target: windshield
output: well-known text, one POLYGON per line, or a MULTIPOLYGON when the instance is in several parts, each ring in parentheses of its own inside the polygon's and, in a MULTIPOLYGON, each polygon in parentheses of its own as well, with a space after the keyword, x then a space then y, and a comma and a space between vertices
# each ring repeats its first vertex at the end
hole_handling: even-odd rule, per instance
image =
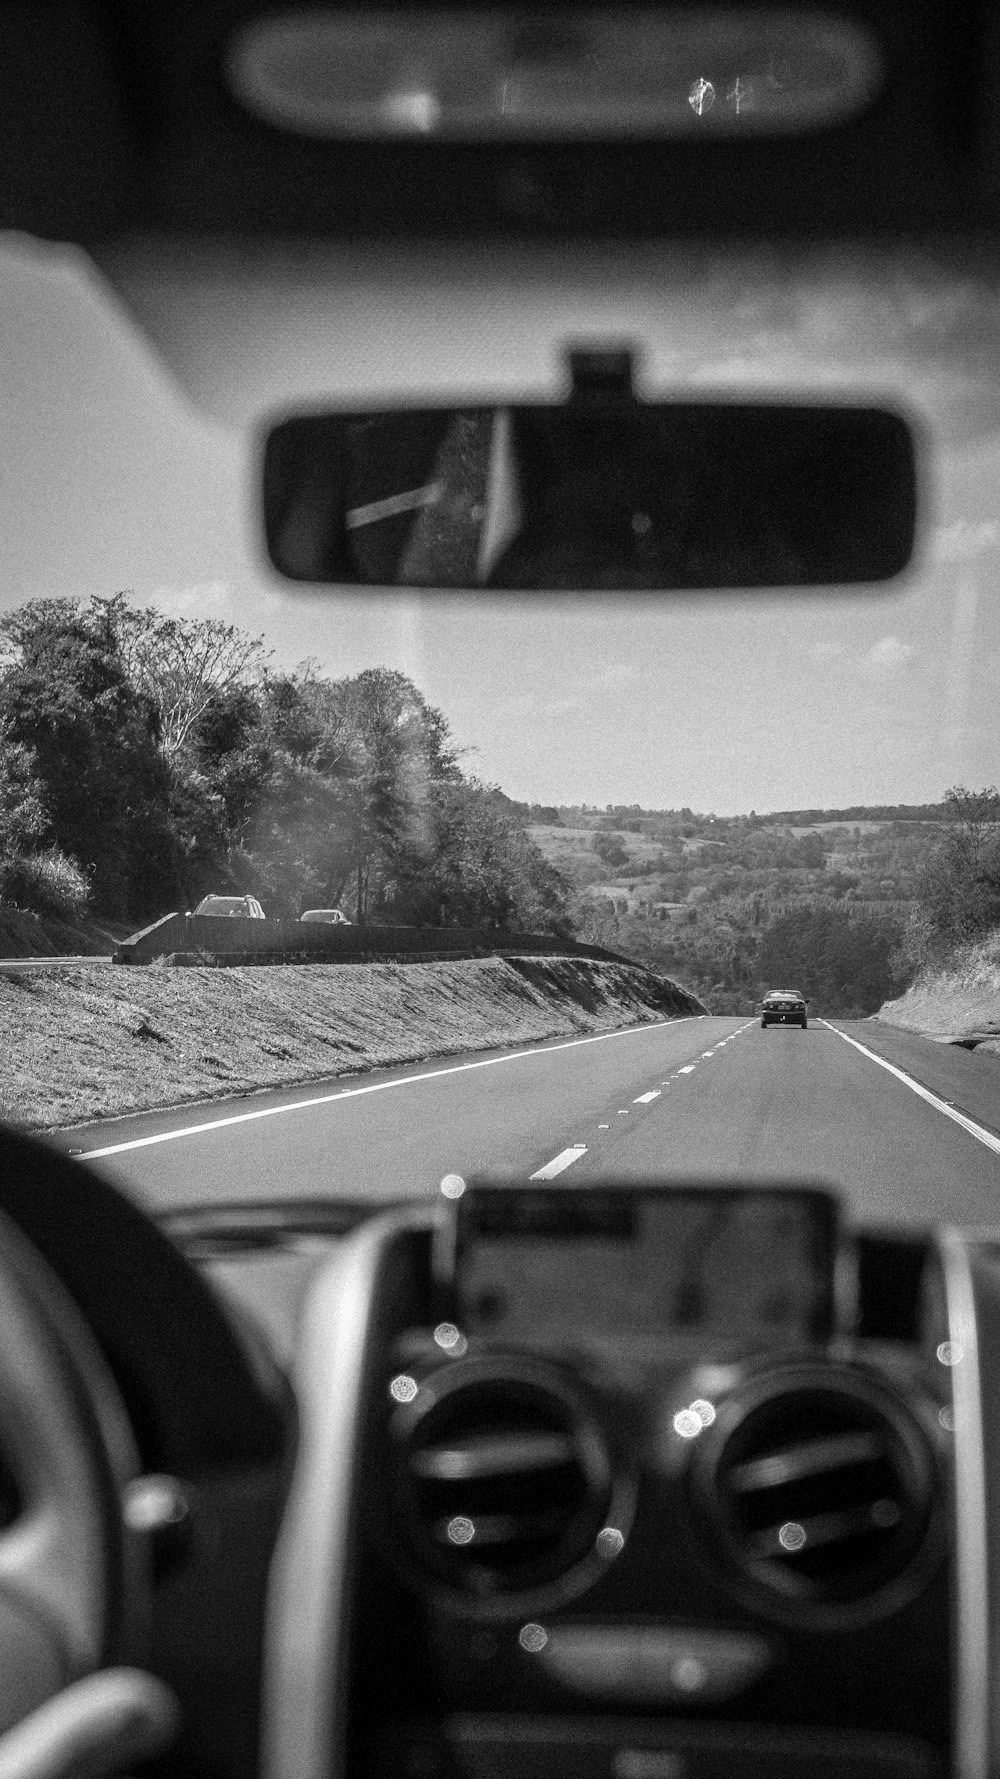
POLYGON ((637 250, 626 271, 604 250, 524 263, 433 256, 387 280, 374 322, 372 273, 360 259, 243 260, 220 249, 191 260, 147 246, 106 261, 8 236, 0 260, 4 292, 0 661, 0 939, 5 1063, 2 1116, 88 1154, 151 1203, 319 1192, 428 1193, 449 1173, 528 1179, 559 1161, 577 1177, 828 1178, 878 1218, 991 1215, 1000 1156, 998 763, 1000 334, 995 270, 974 245, 791 254, 637 250), (884 588, 534 595, 292 586, 265 565, 259 516, 261 427, 290 404, 554 399, 561 341, 607 334, 610 319, 656 394, 875 398, 911 420, 922 477, 914 566, 884 588), (891 1069, 915 1076, 994 1138, 963 1137, 958 1164, 924 1139, 915 1104, 884 1128, 891 1069), (809 1028, 758 1033, 763 999, 805 997, 809 1028), (572 1084, 527 1085, 532 1046, 573 1068, 572 1084), (396 1113, 393 1086, 434 1075, 439 1098, 396 1113), (339 1106, 335 1173, 318 1106, 339 1106), (211 913, 252 916, 241 933, 209 934, 211 913))

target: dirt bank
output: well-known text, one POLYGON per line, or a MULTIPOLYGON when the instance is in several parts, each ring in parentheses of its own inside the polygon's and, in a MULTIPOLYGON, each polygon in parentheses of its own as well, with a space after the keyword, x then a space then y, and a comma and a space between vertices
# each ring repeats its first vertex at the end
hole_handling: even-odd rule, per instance
POLYGON ((483 1050, 650 1021, 683 1012, 681 991, 643 968, 576 958, 534 957, 429 963, 173 970, 83 966, 57 974, 0 975, 0 1118, 23 1128, 55 1126, 471 1050, 483 1050))
POLYGON ((1000 930, 979 943, 965 947, 943 968, 922 972, 907 993, 879 1009, 878 1020, 907 1030, 1000 1052, 1000 930))

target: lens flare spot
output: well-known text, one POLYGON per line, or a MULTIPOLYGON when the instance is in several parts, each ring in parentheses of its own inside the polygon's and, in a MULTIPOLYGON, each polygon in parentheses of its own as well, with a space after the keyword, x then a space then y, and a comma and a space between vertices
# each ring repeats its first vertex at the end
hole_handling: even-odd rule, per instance
POLYGON ((522 1627, 519 1633, 518 1641, 522 1649, 529 1653, 537 1653, 545 1647, 548 1641, 548 1634, 540 1624, 533 1622, 529 1622, 522 1627))
POLYGON ((389 1388, 391 1397, 397 1402, 405 1404, 413 1401, 418 1392, 418 1385, 416 1379, 407 1374, 399 1374, 392 1379, 389 1388))
POLYGON ((797 1522, 792 1521, 784 1523, 780 1528, 778 1534, 779 1542, 783 1549, 791 1553, 799 1552, 805 1545, 807 1541, 807 1535, 802 1525, 797 1522))
POLYGON ((466 1189, 466 1183, 462 1177, 456 1174, 447 1174, 440 1181, 440 1192, 448 1199, 455 1200, 463 1196, 466 1189))
POLYGON ((703 1424, 699 1415, 691 1408, 684 1408, 674 1415, 672 1424, 675 1432, 683 1439, 692 1439, 698 1436, 703 1430, 703 1424))
POLYGON ((447 1534, 449 1541, 458 1546, 463 1546, 472 1542, 475 1536, 475 1526, 471 1520, 463 1516, 456 1516, 448 1523, 447 1534))
POLYGON ((596 1540, 596 1548, 600 1556, 609 1560, 617 1556, 623 1550, 625 1541, 623 1533, 617 1528, 608 1526, 602 1529, 598 1534, 596 1540))
POLYGON ((693 1693, 703 1688, 708 1677, 705 1664, 693 1656, 685 1656, 675 1661, 670 1670, 670 1678, 676 1688, 687 1693, 693 1693))

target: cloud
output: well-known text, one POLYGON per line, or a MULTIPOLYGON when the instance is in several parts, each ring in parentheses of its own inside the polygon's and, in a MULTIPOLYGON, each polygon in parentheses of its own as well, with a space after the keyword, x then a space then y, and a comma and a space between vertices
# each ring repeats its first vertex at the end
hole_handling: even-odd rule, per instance
POLYGON ((916 650, 912 645, 903 641, 893 633, 883 637, 865 652, 861 660, 862 671, 876 678, 892 678, 908 667, 915 660, 916 650))
POLYGON ((946 561, 971 560, 995 547, 1000 539, 1000 524, 994 520, 969 520, 961 517, 955 522, 937 527, 932 539, 932 553, 937 560, 946 561))
POLYGON ((167 615, 176 618, 191 618, 214 617, 232 621, 234 616, 233 595, 228 583, 223 579, 180 586, 163 585, 153 588, 151 597, 152 603, 167 615))

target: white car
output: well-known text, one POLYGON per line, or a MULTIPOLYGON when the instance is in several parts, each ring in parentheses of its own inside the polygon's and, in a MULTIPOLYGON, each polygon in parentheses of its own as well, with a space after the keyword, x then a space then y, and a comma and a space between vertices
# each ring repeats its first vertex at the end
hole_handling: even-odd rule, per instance
POLYGON ((305 911, 299 918, 301 922, 316 922, 337 925, 351 925, 352 923, 339 908, 319 908, 305 911))
POLYGON ((194 917, 228 918, 264 920, 266 916, 262 906, 257 899, 250 895, 235 895, 231 896, 209 895, 202 899, 193 912, 194 917))

